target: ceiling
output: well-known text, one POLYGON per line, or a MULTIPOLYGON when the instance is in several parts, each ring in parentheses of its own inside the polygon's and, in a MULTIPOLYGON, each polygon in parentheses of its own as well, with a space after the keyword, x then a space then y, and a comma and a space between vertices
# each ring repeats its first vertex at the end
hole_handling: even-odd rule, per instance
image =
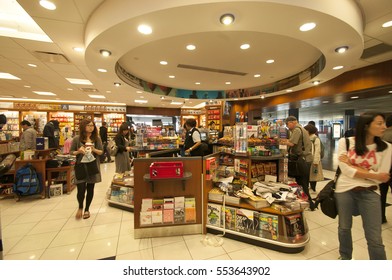
MULTIPOLYGON (((183 106, 193 107, 206 101, 202 99, 184 99, 169 95, 162 100, 162 95, 151 93, 120 78, 116 73, 116 65, 120 65, 129 75, 150 83, 170 88, 192 90, 220 90, 225 91, 258 87, 275 82, 299 73, 312 65, 323 55, 326 60, 325 68, 315 77, 291 88, 294 92, 314 85, 310 82, 317 79, 323 83, 345 72, 392 59, 392 27, 382 28, 383 23, 392 20, 392 0, 318 0, 222 1, 193 0, 183 1, 169 0, 163 1, 79 0, 67 1, 53 0, 58 9, 52 11, 42 8, 37 0, 17 0, 19 4, 53 42, 47 42, 0 36, 0 72, 10 73, 21 80, 0 79, 0 98, 49 99, 38 95, 32 91, 52 92, 56 95, 49 100, 122 103, 131 106, 164 107, 177 108, 183 106), (235 22, 229 26, 222 25, 218 20, 225 12, 235 15, 235 22), (138 24, 149 24, 152 28, 152 35, 141 35, 137 30, 138 24), (316 28, 307 32, 298 31, 301 24, 315 22, 316 28), (69 78, 91 80, 91 85, 70 84, 69 78), (343 54, 336 53, 335 48, 349 45, 348 51, 343 54), (103 57, 100 53, 101 49, 110 50, 111 56, 103 57), (181 64, 204 69, 198 70, 177 67, 181 64), (196 46, 195 51, 189 51, 184 47, 190 43, 196 46), (103 95, 105 99, 90 98, 88 94, 103 95), (240 50, 240 44, 249 43, 250 49, 240 50), (135 99, 148 100, 146 104, 135 103, 135 99), (73 51, 75 47, 84 48, 82 52, 73 51), (171 105, 169 101, 180 101, 179 105, 171 105), (267 59, 274 59, 275 63, 267 64, 267 59), (168 61, 167 65, 160 65, 161 60, 168 61), (344 66, 339 70, 332 70, 336 66, 344 66), (245 75, 237 75, 230 72, 239 72, 245 75), (113 83, 122 83, 118 88, 113 83), (98 72, 103 68, 108 72, 98 72), (37 67, 27 65, 34 63, 37 67)), ((0 10, 9 5, 17 2, 12 0, 0 0, 0 10)), ((264 97, 268 98, 280 94, 289 94, 284 90, 264 97)), ((29 28, 29 24, 25 26, 19 22, 19 29, 29 28)), ((380 102, 380 106, 385 106, 385 102, 380 102)))

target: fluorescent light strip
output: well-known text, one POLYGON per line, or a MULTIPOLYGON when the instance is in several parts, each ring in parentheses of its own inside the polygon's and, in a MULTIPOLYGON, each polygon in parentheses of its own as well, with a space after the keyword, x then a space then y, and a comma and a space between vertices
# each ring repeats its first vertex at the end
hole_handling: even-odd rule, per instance
MULTIPOLYGON (((71 104, 77 104, 86 105, 86 101, 63 100, 56 100, 50 99, 52 100, 40 99, 34 99, 14 98, 0 98, 0 101, 26 102, 26 101, 43 103, 44 102, 52 103, 71 104)), ((126 104, 124 103, 119 103, 99 102, 94 102, 88 101, 88 104, 100 105, 113 106, 126 106, 126 104)))
POLYGON ((87 95, 92 98, 102 99, 106 99, 106 97, 102 95, 87 95))
POLYGON ((52 96, 56 96, 56 94, 51 92, 39 91, 32 91, 35 93, 39 95, 52 96))
POLYGON ((148 101, 146 100, 134 100, 135 103, 148 103, 148 101))
POLYGON ((66 80, 67 80, 72 84, 87 85, 94 85, 91 83, 92 82, 86 79, 80 79, 70 78, 66 78, 66 80))

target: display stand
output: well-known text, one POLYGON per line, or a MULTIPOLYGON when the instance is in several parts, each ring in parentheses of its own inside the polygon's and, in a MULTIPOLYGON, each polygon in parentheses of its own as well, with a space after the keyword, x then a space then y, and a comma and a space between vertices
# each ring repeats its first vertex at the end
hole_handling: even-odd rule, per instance
POLYGON ((150 174, 145 174, 143 177, 144 181, 149 182, 151 187, 151 191, 154 192, 155 188, 155 182, 164 181, 181 181, 182 183, 182 188, 184 192, 185 190, 185 182, 191 178, 192 177, 192 173, 190 172, 184 172, 183 177, 179 178, 156 178, 152 179, 150 176, 150 174))
POLYGON ((114 180, 113 180, 108 190, 107 194, 107 198, 108 204, 109 206, 132 212, 134 211, 134 185, 132 184, 125 183, 124 181, 114 180))
MULTIPOLYGON (((244 242, 274 250, 287 253, 294 253, 301 252, 309 241, 308 227, 304 218, 302 209, 288 212, 282 212, 269 207, 259 209, 245 202, 238 204, 224 203, 220 201, 209 200, 208 193, 213 187, 212 177, 213 170, 210 169, 208 162, 219 162, 220 153, 216 153, 211 155, 204 157, 203 174, 205 174, 203 182, 203 192, 204 210, 203 217, 204 233, 224 234, 227 237, 244 242), (231 208, 236 211, 239 209, 244 209, 251 212, 254 217, 276 217, 275 225, 278 233, 275 239, 263 237, 262 233, 257 229, 245 231, 231 228, 223 228, 222 224, 216 225, 207 224, 208 216, 208 207, 210 202, 218 207, 231 208), (303 227, 301 232, 294 235, 290 227, 291 220, 294 227, 296 222, 303 227)), ((279 165, 283 162, 281 157, 276 156, 270 157, 247 157, 250 163, 253 160, 275 160, 279 165)), ((225 219, 225 212, 220 212, 219 216, 225 219)), ((257 221, 260 225, 261 218, 257 221)), ((248 174, 252 173, 249 170, 248 174)))
POLYGON ((199 234, 203 232, 202 223, 202 157, 170 158, 160 158, 140 158, 134 159, 134 174, 149 174, 150 166, 153 162, 175 162, 179 161, 183 162, 184 178, 167 178, 158 180, 148 179, 147 176, 135 176, 134 197, 134 226, 135 238, 155 237, 192 234, 199 234), (142 200, 148 198, 156 199, 175 198, 175 197, 194 198, 195 204, 195 220, 192 222, 172 223, 168 224, 163 223, 146 225, 141 223, 142 200), (155 183, 153 188, 148 185, 153 181, 155 183), (182 187, 182 181, 186 184, 185 188, 182 187))
POLYGON ((75 166, 71 165, 70 166, 66 166, 54 168, 47 168, 47 178, 48 182, 47 191, 47 197, 50 198, 50 187, 52 183, 52 177, 53 173, 59 172, 60 173, 65 173, 65 178, 61 179, 62 178, 57 178, 53 181, 57 182, 66 183, 66 186, 65 193, 70 194, 72 190, 76 187, 75 182, 74 167, 75 166))

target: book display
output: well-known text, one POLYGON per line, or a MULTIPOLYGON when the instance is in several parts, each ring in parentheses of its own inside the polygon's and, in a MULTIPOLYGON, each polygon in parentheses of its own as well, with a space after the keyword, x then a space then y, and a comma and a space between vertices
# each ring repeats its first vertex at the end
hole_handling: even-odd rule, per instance
MULTIPOLYGON (((110 206, 118 208, 129 211, 133 211, 134 199, 134 181, 133 170, 123 173, 116 173, 113 178, 112 182, 107 192, 107 201, 110 206)), ((151 201, 151 207, 145 205, 146 209, 152 208, 152 199, 151 201)))
POLYGON ((141 176, 135 176, 134 193, 134 220, 135 238, 139 238, 180 235, 189 234, 198 234, 202 233, 202 195, 201 197, 202 185, 201 177, 202 169, 202 160, 198 157, 174 158, 156 157, 145 158, 134 158, 134 173, 141 176))
POLYGON ((284 175, 284 163, 283 156, 244 156, 232 155, 234 166, 234 170, 231 177, 226 176, 225 168, 230 167, 224 164, 229 160, 221 160, 222 155, 227 156, 224 152, 210 155, 203 160, 211 162, 211 157, 215 157, 217 164, 213 173, 207 172, 213 175, 204 180, 205 218, 206 232, 218 234, 224 233, 227 237, 283 252, 294 253, 302 251, 309 241, 308 228, 302 212, 308 205, 307 201, 302 201, 297 195, 299 188, 294 182, 282 182, 288 177, 284 175), (238 199, 236 202, 232 198, 238 199))

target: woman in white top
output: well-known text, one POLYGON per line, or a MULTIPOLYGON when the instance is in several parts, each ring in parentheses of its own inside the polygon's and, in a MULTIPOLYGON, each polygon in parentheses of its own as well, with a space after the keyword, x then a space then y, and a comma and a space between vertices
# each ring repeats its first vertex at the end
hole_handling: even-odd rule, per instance
POLYGON ((369 259, 374 260, 386 260, 386 255, 381 234, 381 207, 380 194, 378 186, 381 182, 387 182, 390 177, 389 170, 391 166, 392 150, 392 145, 380 139, 386 130, 385 122, 385 118, 382 114, 378 113, 367 112, 360 116, 356 125, 356 136, 349 138, 349 148, 347 152, 346 147, 345 138, 340 139, 338 148, 339 164, 341 172, 336 184, 335 199, 336 197, 339 220, 338 231, 340 259, 352 259, 353 245, 351 229, 352 225, 352 215, 361 215, 363 227, 368 246, 369 259))
POLYGON ((310 171, 309 179, 310 187, 314 192, 316 191, 316 187, 317 181, 323 181, 324 179, 323 170, 321 160, 321 141, 320 139, 317 135, 317 129, 314 125, 310 124, 309 124, 304 127, 304 129, 308 130, 310 140, 313 144, 312 147, 313 161, 311 166, 310 171))

